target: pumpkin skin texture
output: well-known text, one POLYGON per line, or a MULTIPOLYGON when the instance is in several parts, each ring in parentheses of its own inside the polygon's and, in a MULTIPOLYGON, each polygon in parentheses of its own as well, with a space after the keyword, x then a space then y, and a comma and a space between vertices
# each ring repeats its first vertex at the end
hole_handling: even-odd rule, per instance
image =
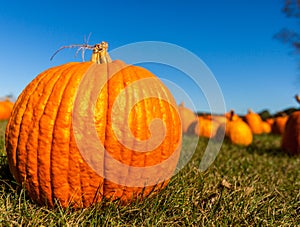
POLYGON ((101 201, 104 197, 110 200, 118 199, 122 203, 127 203, 139 197, 145 197, 165 187, 176 168, 181 146, 181 124, 175 101, 170 92, 155 75, 143 68, 135 66, 128 66, 120 60, 98 64, 93 62, 69 63, 48 69, 37 76, 24 90, 19 96, 6 129, 6 148, 10 170, 17 182, 24 185, 30 197, 39 204, 53 206, 58 203, 63 207, 87 207, 101 201), (153 132, 151 123, 156 119, 161 119, 165 128, 165 134, 162 142, 152 149, 147 151, 146 147, 152 148, 150 138, 153 132), (152 170, 153 181, 157 183, 147 184, 147 175, 142 172, 138 175, 131 174, 131 170, 157 167, 152 170), (90 86, 97 84, 98 80, 106 81, 98 92, 90 91, 90 86), (85 134, 89 135, 91 126, 95 131, 98 141, 88 140, 85 134), (127 127, 131 129, 130 133, 136 140, 124 143, 129 135, 121 130, 127 127), (82 82, 88 74, 93 84, 82 88, 82 82), (102 144, 106 152, 95 154, 97 143, 102 144), (137 149, 139 142, 145 142, 145 151, 137 149), (119 103, 115 105, 117 99, 123 91, 125 95, 119 103), (96 94, 96 103, 91 103, 90 98, 96 94), (127 167, 126 171, 117 167, 122 164, 127 167), (125 140, 120 142, 119 135, 125 140), (136 185, 134 179, 141 184, 136 185), (113 112, 117 108, 117 115, 113 112), (155 97, 166 97, 161 99, 155 97))
POLYGON ((253 134, 259 134, 263 133, 262 119, 261 118, 259 115, 251 110, 248 110, 248 112, 245 116, 245 120, 246 122, 249 126, 253 134))
POLYGON ((11 114, 14 104, 13 102, 12 102, 8 99, 7 99, 3 101, 0 101, 0 120, 8 120, 11 114))
POLYGON ((282 149, 287 153, 291 155, 299 155, 300 153, 300 111, 295 111, 289 116, 285 126, 285 129, 282 136, 282 149))

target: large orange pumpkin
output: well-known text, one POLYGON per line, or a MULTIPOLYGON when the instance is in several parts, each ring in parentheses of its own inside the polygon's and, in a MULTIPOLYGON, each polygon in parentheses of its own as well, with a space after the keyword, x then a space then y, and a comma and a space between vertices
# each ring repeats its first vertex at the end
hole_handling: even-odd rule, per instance
POLYGON ((9 118, 11 114, 11 112, 13 108, 14 103, 12 102, 7 98, 8 99, 6 99, 2 101, 0 101, 0 120, 5 120, 9 119, 9 118))
POLYGON ((63 206, 86 207, 101 201, 104 197, 111 200, 117 199, 124 203, 129 202, 139 197, 144 197, 161 189, 166 186, 176 167, 180 152, 181 144, 181 123, 175 100, 167 88, 157 77, 147 70, 141 67, 127 65, 119 60, 111 61, 107 53, 107 42, 95 45, 91 62, 74 62, 51 68, 41 73, 26 87, 17 100, 6 130, 6 148, 10 170, 17 182, 24 185, 31 198, 40 204, 54 206, 56 201, 63 206))
POLYGON ((282 136, 282 146, 283 150, 289 154, 294 155, 299 155, 300 153, 300 111, 295 111, 289 116, 285 126, 285 129, 282 136))

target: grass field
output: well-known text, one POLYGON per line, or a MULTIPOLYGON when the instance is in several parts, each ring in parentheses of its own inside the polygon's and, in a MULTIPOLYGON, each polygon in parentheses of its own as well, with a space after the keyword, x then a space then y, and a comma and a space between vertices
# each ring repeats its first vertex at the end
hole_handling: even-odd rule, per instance
MULTIPOLYGON (((24 190, 15 183, 9 172, 4 145, 4 134, 6 122, 0 122, 0 226, 109 226, 239 226, 300 226, 300 158, 287 156, 280 149, 280 137, 275 135, 263 135, 255 136, 253 144, 246 148, 230 144, 225 141, 215 162, 205 172, 201 172, 197 169, 208 140, 200 138, 195 155, 186 167, 173 177, 167 188, 157 195, 139 202, 124 206, 113 203, 104 203, 89 208, 76 210, 68 209, 64 210, 59 207, 53 209, 37 206, 28 199, 24 190)), ((185 137, 186 144, 191 140, 196 139, 195 137, 185 137)))

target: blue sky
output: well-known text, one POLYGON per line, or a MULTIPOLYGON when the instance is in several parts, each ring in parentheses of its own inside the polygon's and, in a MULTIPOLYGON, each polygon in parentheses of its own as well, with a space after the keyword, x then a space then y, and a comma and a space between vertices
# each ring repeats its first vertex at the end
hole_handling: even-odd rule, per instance
MULTIPOLYGON (((0 25, 1 29, 0 44, 1 49, 0 62, 0 98, 12 93, 16 98, 29 82, 37 75, 48 68, 71 61, 81 61, 80 56, 74 57, 76 49, 67 49, 59 53, 53 61, 49 60, 52 54, 60 47, 64 45, 83 43, 84 37, 91 33, 89 43, 94 44, 104 40, 108 42, 111 50, 130 43, 145 41, 159 41, 174 44, 186 49, 197 56, 204 62, 214 75, 220 87, 224 97, 227 110, 232 109, 241 114, 246 114, 248 107, 258 112, 267 109, 272 113, 291 107, 298 107, 292 96, 300 92, 300 75, 295 58, 289 54, 291 50, 285 45, 274 39, 273 35, 284 27, 298 28, 295 20, 286 18, 281 11, 284 0, 231 0, 225 1, 221 0, 211 1, 198 0, 174 1, 133 1, 58 1, 11 1, 1 2, 0 15, 0 25)), ((203 94, 188 80, 183 80, 175 70, 170 70, 171 75, 167 75, 168 79, 174 79, 193 100, 197 111, 210 111, 203 94)), ((156 64, 153 68, 148 64, 144 65, 159 75, 164 75, 167 71, 160 72, 156 64)), ((178 103, 186 100, 178 94, 174 94, 178 103)))

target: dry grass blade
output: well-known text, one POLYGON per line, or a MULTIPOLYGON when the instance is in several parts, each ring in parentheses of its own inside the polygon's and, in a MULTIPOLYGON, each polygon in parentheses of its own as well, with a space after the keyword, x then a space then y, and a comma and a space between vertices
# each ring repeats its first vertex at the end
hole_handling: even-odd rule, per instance
MULTIPOLYGON (((50 60, 52 61, 55 56, 62 50, 68 48, 78 48, 75 55, 77 56, 77 55, 81 50, 84 56, 85 49, 86 50, 93 50, 95 47, 95 45, 81 44, 71 44, 73 45, 64 46, 60 47, 51 57, 50 60)), ((84 57, 83 55, 83 59, 84 61, 84 57)))
POLYGON ((84 36, 84 44, 74 44, 60 47, 51 57, 50 60, 52 61, 55 56, 62 50, 68 48, 78 48, 75 54, 75 56, 76 58, 78 54, 81 50, 82 52, 82 59, 84 62, 84 58, 85 50, 92 50, 94 49, 96 45, 89 45, 88 43, 90 39, 92 33, 90 32, 88 36, 89 37, 84 36))

